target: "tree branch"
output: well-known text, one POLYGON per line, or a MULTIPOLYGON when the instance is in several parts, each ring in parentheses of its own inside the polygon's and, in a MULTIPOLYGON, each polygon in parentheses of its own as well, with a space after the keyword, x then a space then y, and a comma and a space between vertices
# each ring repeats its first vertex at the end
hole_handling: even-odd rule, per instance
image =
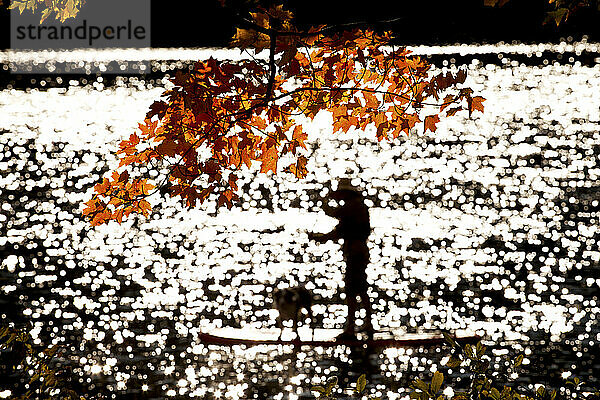
POLYGON ((264 105, 267 105, 271 99, 277 69, 275 61, 276 46, 277 36, 278 36, 277 31, 273 30, 270 35, 269 64, 269 78, 267 84, 264 105))

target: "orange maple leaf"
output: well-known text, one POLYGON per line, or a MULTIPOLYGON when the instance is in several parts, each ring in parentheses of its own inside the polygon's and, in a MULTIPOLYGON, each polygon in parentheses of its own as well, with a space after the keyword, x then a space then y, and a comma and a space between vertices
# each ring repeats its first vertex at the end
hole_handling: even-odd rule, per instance
POLYGON ((150 194, 150 191, 155 188, 155 186, 151 184, 146 183, 145 179, 140 182, 140 190, 142 195, 146 195, 150 194))
POLYGON ((158 125, 158 121, 151 121, 150 119, 146 118, 144 122, 144 124, 138 124, 138 126, 143 136, 153 137, 155 133, 156 129, 158 125))
POLYGON ((363 92, 363 96, 364 96, 366 102, 366 106, 374 109, 378 107, 379 103, 375 95, 369 92, 363 92))
POLYGON ((292 140, 296 142, 298 146, 303 148, 306 149, 306 146, 304 142, 305 142, 308 137, 308 135, 307 134, 303 132, 302 127, 301 125, 297 125, 294 129, 293 135, 292 136, 292 140))
POLYGON ((138 205, 139 209, 144 216, 148 216, 148 215, 151 210, 151 206, 149 202, 145 200, 140 200, 138 203, 138 205))
POLYGON ((99 194, 105 194, 108 190, 110 186, 109 180, 107 178, 103 178, 103 179, 102 183, 99 183, 95 185, 94 190, 99 194))
POLYGON ((424 129, 425 131, 429 130, 434 133, 437 129, 437 128, 436 124, 440 122, 440 119, 438 115, 433 115, 431 116, 426 116, 424 120, 424 129))
POLYGON ((484 111, 484 107, 482 103, 486 100, 486 99, 480 96, 477 96, 472 98, 471 106, 470 107, 471 111, 477 110, 483 113, 484 111))
POLYGON ((472 112, 476 110, 483 112, 484 110, 483 101, 485 101, 484 97, 478 96, 474 97, 470 97, 470 93, 467 97, 467 102, 468 106, 469 116, 471 116, 472 112))
POLYGON ((292 173, 296 178, 301 179, 305 178, 308 172, 307 167, 306 169, 307 162, 307 158, 303 156, 299 156, 297 159, 296 163, 294 163, 286 167, 285 171, 288 172, 292 173))
POLYGON ((119 209, 112 214, 111 218, 115 220, 120 224, 122 223, 124 210, 123 209, 119 209))
POLYGON ((269 171, 269 170, 276 174, 277 170, 278 152, 276 146, 265 147, 267 146, 263 144, 263 152, 260 159, 262 163, 260 172, 265 173, 269 171))
POLYGON ((107 222, 112 216, 113 215, 109 212, 101 212, 97 214, 96 214, 92 220, 91 223, 92 226, 98 226, 103 224, 107 222))
POLYGON ((337 119, 341 117, 346 116, 348 115, 348 111, 346 107, 347 106, 341 105, 337 107, 336 107, 331 110, 333 115, 334 119, 337 119))

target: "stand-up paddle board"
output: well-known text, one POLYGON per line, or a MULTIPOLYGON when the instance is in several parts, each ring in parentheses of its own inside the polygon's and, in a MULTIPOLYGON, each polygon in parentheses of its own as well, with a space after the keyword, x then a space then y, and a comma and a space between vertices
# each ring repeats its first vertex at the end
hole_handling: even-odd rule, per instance
MULTIPOLYGON (((280 339, 280 329, 232 328, 216 328, 203 333, 199 333, 198 338, 202 343, 226 346, 243 345, 247 346, 264 345, 302 345, 320 347, 346 346, 389 347, 417 347, 438 346, 446 342, 442 333, 423 333, 387 332, 378 332, 374 334, 372 339, 361 338, 361 334, 356 338, 348 338, 338 339, 337 336, 342 333, 342 329, 315 329, 314 333, 308 328, 300 328, 298 336, 289 329, 285 329, 280 339)), ((473 333, 463 331, 456 331, 451 336, 458 344, 477 343, 481 338, 473 333)))

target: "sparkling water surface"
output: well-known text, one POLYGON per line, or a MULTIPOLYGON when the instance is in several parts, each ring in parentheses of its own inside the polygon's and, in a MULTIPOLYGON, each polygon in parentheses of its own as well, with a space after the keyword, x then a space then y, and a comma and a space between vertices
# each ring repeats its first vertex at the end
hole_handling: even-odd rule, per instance
POLYGON ((93 389, 115 398, 311 398, 310 387, 335 374, 344 388, 366 372, 369 392, 391 399, 404 397, 410 380, 440 370, 448 349, 384 349, 371 354, 343 347, 294 349, 290 346, 221 347, 201 344, 197 334, 221 327, 273 328, 277 323, 270 296, 274 288, 303 284, 313 292, 317 327, 342 328, 345 314, 342 285, 344 264, 339 243, 316 244, 308 241, 306 231, 327 231, 336 224, 316 205, 336 177, 352 177, 366 191, 373 229, 370 239, 371 261, 367 272, 377 330, 415 332, 468 329, 479 333, 491 350, 492 364, 501 369, 504 358, 525 353, 523 387, 532 382, 551 383, 569 374, 597 383, 600 367, 599 293, 600 137, 600 66, 572 63, 533 66, 515 63, 489 64, 470 63, 467 84, 485 98, 486 113, 442 119, 435 134, 423 135, 421 126, 410 136, 391 143, 377 142, 374 131, 331 135, 331 118, 323 114, 309 126, 309 176, 302 182, 285 175, 266 176, 253 169, 243 177, 244 197, 240 207, 216 213, 213 202, 188 211, 175 199, 152 198, 154 211, 150 219, 138 218, 91 229, 79 214, 99 177, 118 164, 114 154, 118 142, 134 131, 152 103, 164 90, 167 80, 119 79, 109 85, 101 78, 63 88, 0 91, 0 316, 7 321, 33 320, 37 343, 61 343, 68 351, 69 361, 93 389))

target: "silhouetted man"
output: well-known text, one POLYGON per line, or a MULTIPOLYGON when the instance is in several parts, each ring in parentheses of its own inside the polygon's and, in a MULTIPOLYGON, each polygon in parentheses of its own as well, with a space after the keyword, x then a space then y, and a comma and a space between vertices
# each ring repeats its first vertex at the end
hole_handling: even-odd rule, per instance
POLYGON ((344 281, 345 285, 346 302, 348 307, 348 314, 346 326, 340 338, 354 337, 355 321, 355 314, 358 308, 358 297, 367 314, 364 329, 371 338, 373 333, 371 321, 371 311, 370 300, 367 293, 368 284, 367 283, 366 268, 369 262, 369 252, 367 244, 367 240, 371 230, 370 226, 368 209, 364 202, 361 192, 351 184, 350 180, 344 178, 339 181, 337 189, 329 194, 324 200, 322 207, 326 214, 337 219, 339 223, 331 232, 323 234, 319 233, 308 233, 309 238, 321 243, 331 240, 343 239, 342 249, 346 264, 346 268, 344 281), (339 207, 332 207, 327 204, 331 198, 338 202, 339 207))

